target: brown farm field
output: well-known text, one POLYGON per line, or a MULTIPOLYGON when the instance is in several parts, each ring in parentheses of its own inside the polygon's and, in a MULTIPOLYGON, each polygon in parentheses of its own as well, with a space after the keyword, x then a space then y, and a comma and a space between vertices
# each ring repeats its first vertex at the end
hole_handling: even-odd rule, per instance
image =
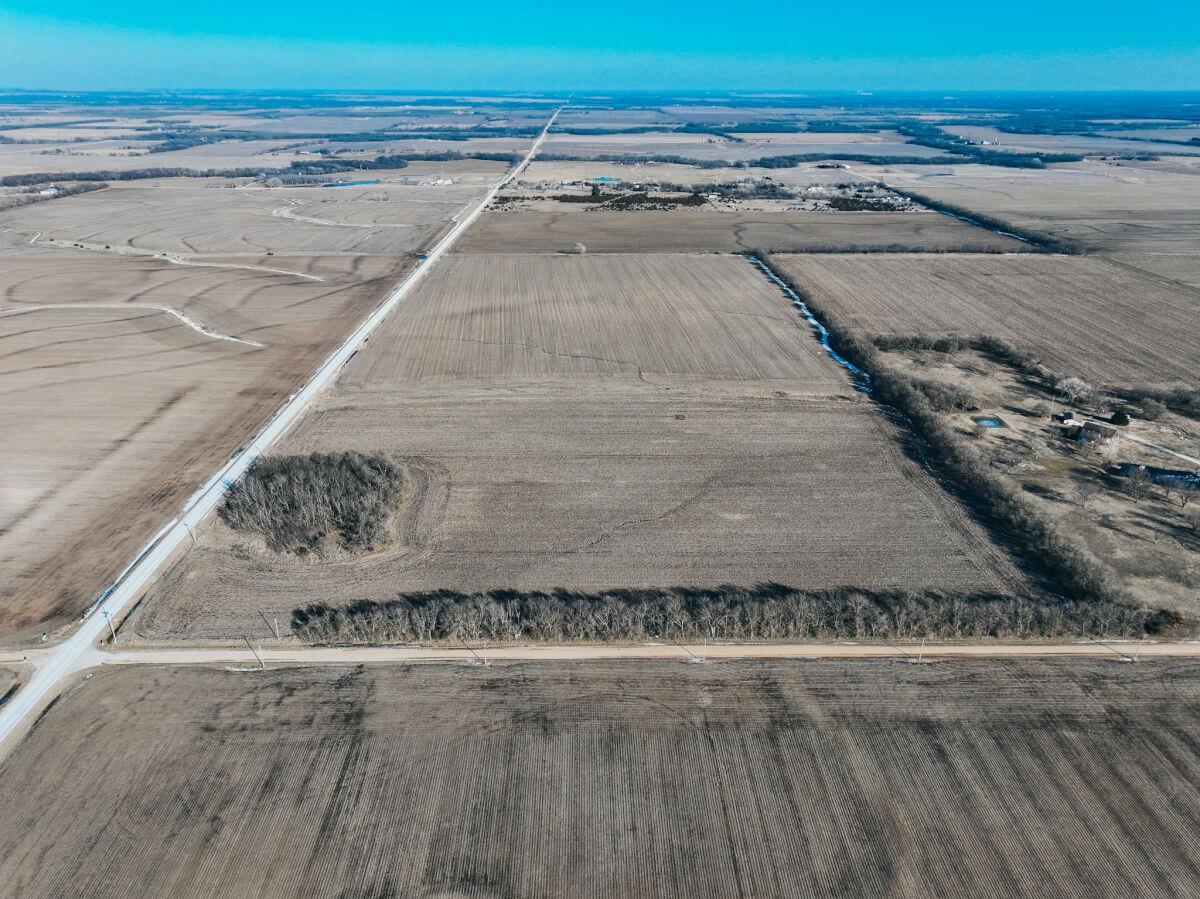
MULTIPOLYGON (((0 214, 0 229, 12 229, 47 242, 83 246, 99 251, 176 254, 190 256, 227 255, 394 255, 419 251, 440 235, 449 219, 486 191, 490 179, 504 171, 501 164, 480 163, 481 169, 461 170, 460 182, 449 185, 407 185, 394 181, 358 187, 264 188, 217 179, 167 179, 151 182, 120 182, 110 188, 54 202, 43 203, 0 214)), ((423 177, 403 171, 393 177, 423 177)))
MULTIPOLYGON (((410 138, 391 141, 359 141, 325 140, 309 145, 312 150, 328 149, 348 160, 354 160, 358 154, 371 159, 383 155, 436 154, 494 154, 499 153, 521 156, 528 150, 532 138, 524 137, 471 137, 466 139, 430 139, 410 138)), ((544 124, 544 120, 536 124, 544 124)))
POLYGON ((1164 163, 1089 161, 1054 165, 1043 169, 1016 169, 977 165, 936 166, 931 173, 929 167, 849 165, 856 172, 879 178, 892 185, 1026 228, 1069 240, 1089 251, 1200 254, 1200 180, 1192 158, 1184 160, 1190 167, 1175 166, 1163 171, 1164 163))
POLYGON ((738 141, 702 133, 663 132, 585 135, 559 133, 551 133, 544 146, 544 154, 552 160, 555 155, 581 157, 622 156, 669 156, 708 161, 742 161, 766 157, 799 155, 830 156, 849 154, 914 159, 944 157, 943 151, 906 142, 904 137, 894 132, 838 133, 795 133, 743 134, 738 141))
POLYGON ((656 895, 844 897, 1067 897, 1188 896, 1200 891, 1195 835, 1200 826, 1200 678, 1188 661, 970 661, 918 664, 832 661, 698 664, 645 662, 291 669, 245 672, 197 668, 126 668, 100 672, 58 702, 0 770, 0 879, 13 894, 34 899, 85 890, 90 896, 641 896, 652 883, 656 895))
POLYGON ((473 134, 474 127, 536 129, 545 123, 550 109, 510 109, 502 116, 454 114, 465 110, 401 107, 365 115, 348 115, 343 112, 283 109, 240 112, 191 108, 167 109, 113 109, 98 122, 96 112, 56 110, 43 115, 30 115, 10 106, 15 115, 0 117, 0 177, 12 175, 129 172, 151 168, 178 168, 199 171, 286 172, 292 163, 311 163, 317 154, 355 152, 370 156, 430 153, 524 153, 532 139, 527 135, 506 136, 489 129, 473 134), (447 130, 458 140, 440 139, 447 130))
POLYGON ((1011 565, 926 474, 899 451, 895 435, 868 408, 831 400, 711 395, 678 389, 642 389, 599 386, 520 391, 464 388, 432 395, 344 395, 313 413, 280 452, 402 451, 412 488, 398 542, 374 554, 346 561, 313 562, 275 553, 214 521, 198 537, 199 542, 152 590, 123 634, 137 640, 240 640, 243 633, 270 639, 269 619, 277 617, 286 629, 293 609, 306 603, 388 598, 402 590, 524 589, 779 583, 814 588, 846 584, 971 592, 1020 590, 1011 565))
POLYGON ((413 262, 412 254, 440 235, 451 218, 485 190, 494 163, 457 167, 452 185, 412 186, 395 182, 361 188, 258 190, 215 187, 222 179, 158 179, 33 205, 0 214, 0 353, 7 415, 0 451, 7 475, 0 491, 0 558, 7 575, 0 587, 0 632, 19 640, 62 625, 78 614, 124 567, 182 504, 293 392, 337 342, 363 319, 413 262))
POLYGON ((774 213, 721 212, 713 210, 678 209, 670 211, 586 211, 572 208, 561 211, 487 212, 461 241, 458 252, 484 254, 568 252, 582 242, 589 253, 733 253, 760 250, 791 252, 837 249, 850 251, 900 247, 916 251, 1021 251, 1021 243, 933 212, 828 212, 794 211, 774 213))
POLYGON ((75 142, 66 135, 59 144, 0 144, 0 177, 33 173, 125 172, 149 168, 185 168, 203 171, 243 169, 247 168, 267 170, 286 169, 291 162, 307 158, 287 147, 295 142, 275 140, 247 141, 222 141, 177 151, 149 153, 153 144, 114 136, 75 142))
POLYGON ((562 160, 554 161, 535 159, 523 172, 516 185, 552 185, 558 183, 606 178, 632 184, 662 182, 688 186, 716 184, 747 180, 770 180, 789 189, 799 190, 816 185, 831 185, 861 180, 840 167, 820 167, 819 163, 804 163, 783 169, 772 169, 750 166, 706 168, 676 163, 642 162, 630 164, 596 160, 562 160))
POLYGON ((400 590, 698 585, 773 581, 809 587, 851 584, 989 592, 1023 589, 1010 563, 901 449, 892 426, 851 390, 841 371, 825 356, 794 309, 749 262, 735 257, 662 255, 617 257, 451 257, 346 367, 338 383, 278 449, 279 453, 348 450, 401 455, 409 468, 411 491, 396 544, 350 561, 308 562, 274 553, 214 522, 202 530, 198 544, 153 589, 126 630, 134 639, 234 639, 305 602, 387 597, 400 590))
POLYGON ((819 394, 847 395, 851 392, 839 370, 830 364, 792 310, 754 267, 737 257, 660 255, 483 257, 457 255, 446 260, 424 288, 393 318, 341 379, 342 387, 367 392, 439 382, 503 383, 577 379, 650 383, 712 381, 743 383, 760 389, 772 385, 819 394))
POLYGON ((408 262, 341 257, 318 269, 348 275, 335 283, 238 268, 198 268, 97 253, 30 248, 6 257, 0 316, 0 357, 7 424, 0 438, 0 458, 7 474, 0 495, 0 556, 6 575, 0 587, 0 629, 14 636, 59 625, 77 614, 128 563, 188 496, 274 411, 342 335, 363 319, 408 262), (200 332, 177 317, 254 344, 225 340, 200 332))
POLYGON ((1040 255, 914 254, 860 255, 773 255, 774 262, 802 289, 810 293, 849 326, 868 334, 995 336, 1040 353, 1051 368, 1100 384, 1163 383, 1194 380, 1200 353, 1195 324, 1200 305, 1200 292, 1094 258, 1040 255))
POLYGON ((24 679, 18 671, 8 668, 0 668, 0 706, 24 679))
POLYGON ((1106 257, 1112 261, 1143 271, 1164 279, 1176 282, 1200 291, 1200 255, 1190 255, 1144 253, 1140 254, 1110 254, 1106 257))
POLYGON ((1043 153, 1070 153, 1088 156, 1103 156, 1123 154, 1185 154, 1193 151, 1186 146, 1153 140, 1151 132, 1145 134, 1138 132, 1131 134, 1136 140, 1109 134, 1025 134, 1007 133, 991 126, 946 125, 942 129, 948 133, 976 143, 987 142, 990 148, 998 152, 1043 153))

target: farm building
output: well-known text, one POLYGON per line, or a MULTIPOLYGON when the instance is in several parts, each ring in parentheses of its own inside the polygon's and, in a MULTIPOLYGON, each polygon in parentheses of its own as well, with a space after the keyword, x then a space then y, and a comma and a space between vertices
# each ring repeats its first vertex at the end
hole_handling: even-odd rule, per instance
POLYGON ((1102 446, 1108 448, 1115 448, 1119 441, 1119 433, 1115 428, 1095 422, 1089 421, 1076 428, 1071 428, 1069 433, 1078 443, 1087 445, 1102 446))

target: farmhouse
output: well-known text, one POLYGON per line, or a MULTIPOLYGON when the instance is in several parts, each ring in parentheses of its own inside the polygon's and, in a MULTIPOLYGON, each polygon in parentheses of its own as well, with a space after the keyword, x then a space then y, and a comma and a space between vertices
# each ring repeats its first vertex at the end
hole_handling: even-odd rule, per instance
POLYGON ((1076 429, 1072 429, 1074 432, 1073 436, 1079 443, 1089 445, 1101 445, 1107 448, 1115 448, 1119 441, 1119 432, 1114 428, 1094 422, 1088 421, 1076 429))

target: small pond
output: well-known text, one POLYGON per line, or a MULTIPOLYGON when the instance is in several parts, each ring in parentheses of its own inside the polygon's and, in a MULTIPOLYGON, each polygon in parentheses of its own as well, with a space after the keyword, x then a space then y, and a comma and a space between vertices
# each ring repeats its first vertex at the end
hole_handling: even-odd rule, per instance
POLYGON ((988 428, 996 429, 1005 427, 1005 423, 999 417, 991 416, 983 416, 972 419, 976 424, 988 428))
POLYGON ((1142 470, 1148 478, 1156 484, 1182 486, 1194 486, 1200 489, 1200 472, 1177 469, 1168 469, 1131 463, 1120 463, 1111 469, 1117 474, 1124 477, 1129 477, 1135 470, 1142 470))

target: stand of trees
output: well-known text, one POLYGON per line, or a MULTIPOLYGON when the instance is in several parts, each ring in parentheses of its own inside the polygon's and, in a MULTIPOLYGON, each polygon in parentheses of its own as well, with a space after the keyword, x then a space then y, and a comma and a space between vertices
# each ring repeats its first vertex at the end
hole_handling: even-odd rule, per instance
POLYGON ((104 182, 97 182, 57 187, 57 192, 51 195, 43 195, 39 193, 32 193, 0 198, 0 209, 10 209, 108 188, 108 184, 104 182))
POLYGON ((218 513, 227 525, 240 532, 259 535, 277 552, 315 553, 322 554, 331 549, 362 551, 371 549, 387 537, 387 525, 402 496, 404 480, 402 467, 389 458, 348 452, 302 456, 261 457, 251 465, 244 479, 232 487, 218 513))
MULTIPOLYGON (((994 244, 984 245, 963 245, 944 247, 898 243, 888 244, 820 244, 808 245, 803 248, 804 254, 879 254, 894 253, 917 254, 954 254, 961 253, 984 254, 1002 254, 1008 252, 994 244)), ((795 252, 792 248, 772 248, 759 250, 757 255, 774 252, 795 252)))
POLYGON ((813 153, 771 156, 739 161, 689 158, 673 154, 608 154, 588 155, 543 153, 538 158, 543 161, 559 161, 610 162, 626 165, 641 163, 656 163, 686 165, 703 169, 724 168, 790 168, 803 163, 837 160, 874 164, 948 165, 965 162, 962 157, 949 155, 937 157, 919 156, 874 155, 867 153, 813 153))
POLYGON ((828 205, 833 209, 839 211, 869 211, 892 212, 904 210, 908 206, 892 197, 835 196, 828 199, 828 205))
POLYGON ((969 161, 1001 167, 1026 168, 1044 168, 1047 163, 1076 162, 1083 160, 1083 155, 1074 153, 1023 153, 988 149, 946 133, 939 128, 922 122, 910 121, 897 126, 897 131, 909 137, 912 143, 946 151, 961 157, 968 157, 969 161))
MULTIPOLYGON (((785 276, 779 275, 829 329, 831 344, 836 351, 871 376, 872 398, 896 412, 903 420, 920 449, 921 457, 999 544, 1006 546, 1049 592, 1071 601, 1117 603, 1124 601, 1108 568, 1062 531, 1006 479, 995 473, 977 451, 957 435, 913 379, 887 365, 873 342, 847 326, 785 276)), ((980 345, 991 345, 996 353, 1009 349, 1004 342, 981 338, 980 345)))
POLYGON ((871 339, 875 347, 884 351, 930 350, 943 353, 955 353, 965 349, 974 350, 1001 364, 1027 375, 1038 377, 1051 384, 1064 377, 1043 364, 1040 356, 1020 349, 1002 338, 986 335, 967 337, 950 336, 934 337, 926 335, 879 335, 871 339))
POLYGON ((479 593, 448 591, 404 593, 382 602, 364 600, 337 606, 315 603, 293 611, 292 631, 303 640, 321 644, 453 641, 673 641, 730 640, 807 641, 837 639, 894 640, 978 638, 1025 639, 1095 636, 1132 637, 1175 634, 1183 628, 1183 619, 1171 612, 1157 612, 1109 600, 1061 601, 980 594, 965 595, 844 588, 805 592, 774 583, 747 587, 628 589, 585 592, 560 589, 546 592, 503 590, 479 593))
POLYGON ((671 154, 611 154, 585 155, 554 153, 540 153, 538 157, 539 161, 563 161, 610 162, 625 165, 632 165, 640 163, 657 163, 687 165, 703 169, 724 168, 732 165, 726 160, 706 160, 694 159, 671 154))
POLYGON ((1152 419, 1157 418, 1157 414, 1144 414, 1149 410, 1155 410, 1160 414, 1163 409, 1170 409, 1176 413, 1200 420, 1200 390, 1190 384, 1179 384, 1166 387, 1138 386, 1116 389, 1111 391, 1121 399, 1139 406, 1143 418, 1152 419))

